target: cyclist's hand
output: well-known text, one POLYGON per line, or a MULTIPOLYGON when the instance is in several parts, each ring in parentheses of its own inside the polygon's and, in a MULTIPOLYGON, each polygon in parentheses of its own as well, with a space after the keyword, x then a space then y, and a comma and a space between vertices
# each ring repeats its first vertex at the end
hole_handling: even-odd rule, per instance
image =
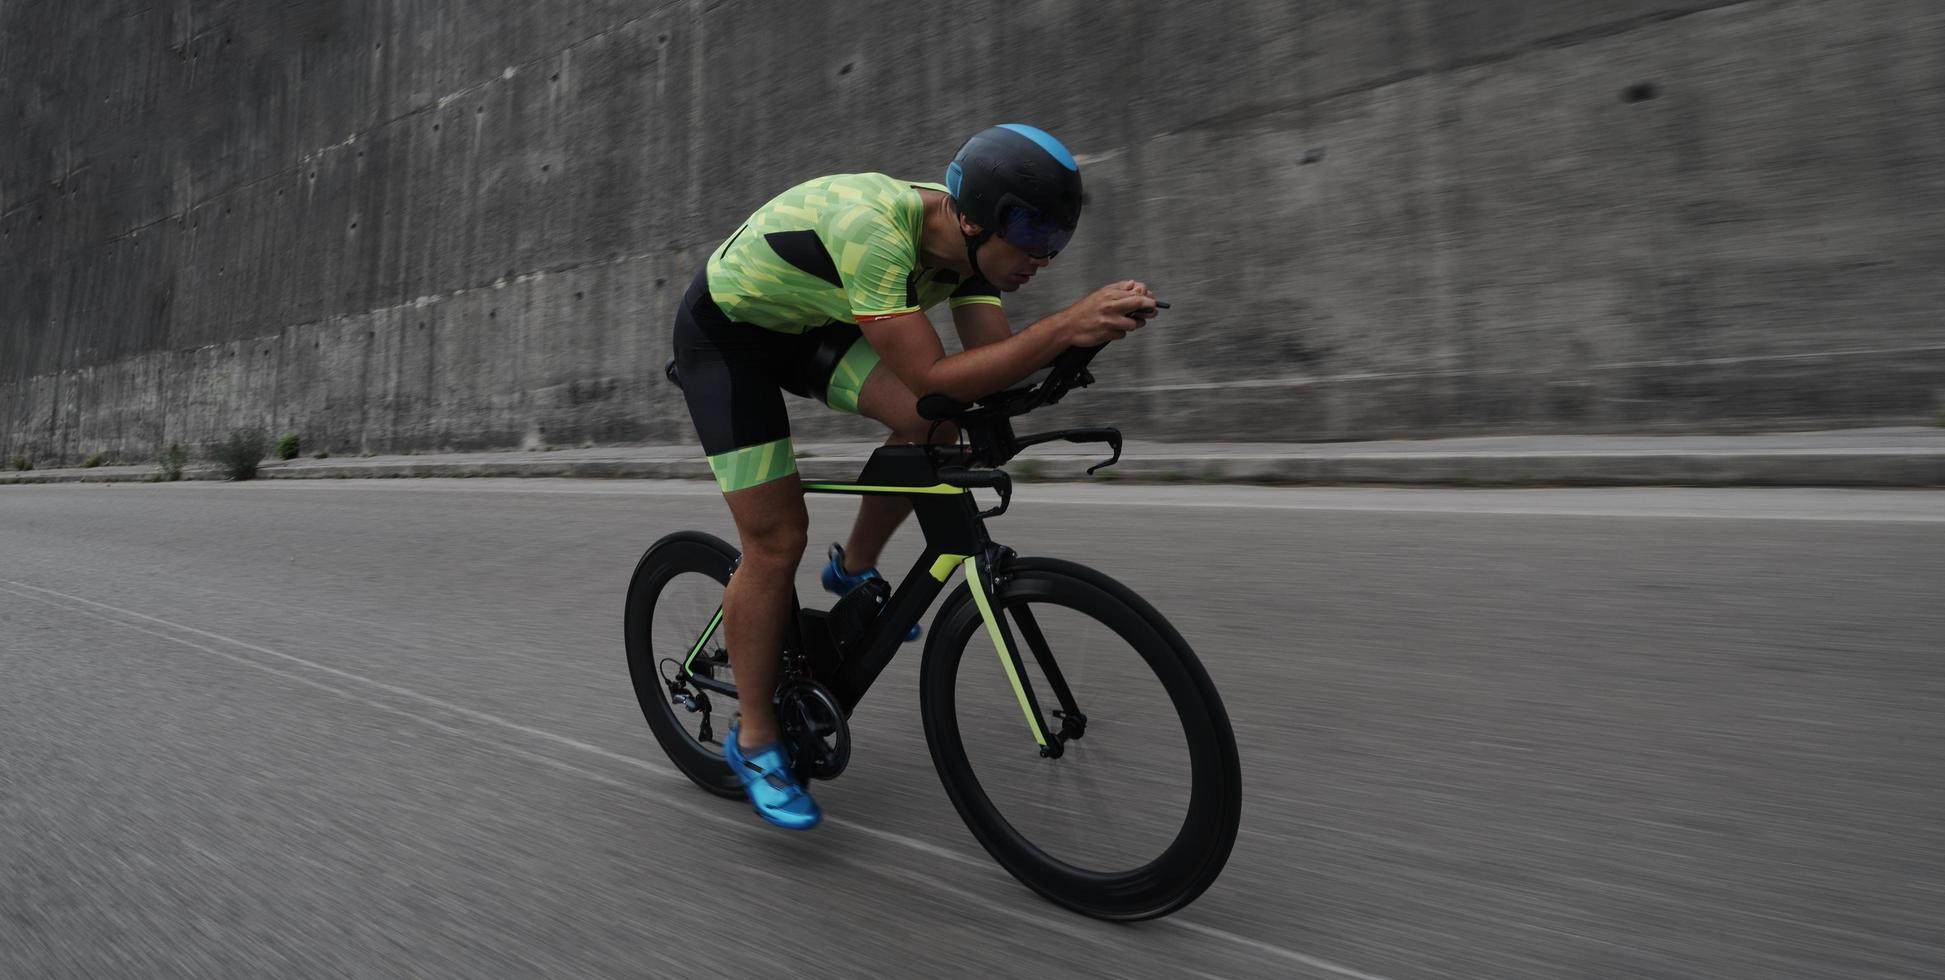
POLYGON ((1145 284, 1130 279, 1104 286, 1067 309, 1067 346, 1091 347, 1119 339, 1142 325, 1144 321, 1155 314, 1155 301, 1145 284))

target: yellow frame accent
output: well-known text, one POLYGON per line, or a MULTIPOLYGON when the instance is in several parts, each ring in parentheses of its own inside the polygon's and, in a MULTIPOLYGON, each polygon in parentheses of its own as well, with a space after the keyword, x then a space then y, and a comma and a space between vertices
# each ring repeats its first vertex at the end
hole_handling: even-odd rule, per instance
POLYGON ((944 495, 970 493, 969 489, 943 484, 920 487, 909 487, 846 484, 832 483, 803 483, 803 490, 810 492, 849 492, 883 494, 940 494, 944 495))
POLYGON ((978 577, 977 556, 968 556, 962 563, 976 603, 986 624, 988 633, 1018 700, 1036 742, 1043 748, 1047 745, 1041 722, 1029 701, 1025 687, 1013 665, 1014 658, 1009 651, 999 627, 999 623, 986 595, 986 584, 978 577))
POLYGON ((694 644, 688 656, 683 663, 683 670, 687 671, 692 669, 693 663, 702 648, 714 634, 721 625, 723 618, 723 607, 719 605, 710 623, 694 644))
POLYGON ((943 583, 948 579, 953 569, 966 560, 969 556, 953 554, 943 554, 931 565, 930 574, 936 581, 943 583))

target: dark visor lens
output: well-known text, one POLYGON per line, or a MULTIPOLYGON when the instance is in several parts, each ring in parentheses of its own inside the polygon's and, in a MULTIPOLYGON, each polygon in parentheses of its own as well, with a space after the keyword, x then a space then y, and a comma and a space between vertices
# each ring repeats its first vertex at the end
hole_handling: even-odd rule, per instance
POLYGON ((1050 258, 1066 247, 1073 234, 1073 229, 1061 227, 1056 223, 1027 208, 1015 205, 1007 208, 1002 213, 997 234, 999 238, 1021 249, 1034 258, 1050 258))

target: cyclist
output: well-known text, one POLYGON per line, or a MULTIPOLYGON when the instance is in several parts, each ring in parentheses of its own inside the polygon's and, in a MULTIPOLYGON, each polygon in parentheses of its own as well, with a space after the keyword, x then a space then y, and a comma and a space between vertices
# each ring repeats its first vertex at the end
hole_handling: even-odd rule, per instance
MULTIPOLYGON (((965 403, 1016 384, 1072 346, 1091 346, 1121 338, 1155 313, 1154 298, 1140 281, 1117 281, 1016 333, 1002 310, 1001 296, 1028 283, 1071 239, 1082 208, 1080 174, 1072 154, 1050 134, 1030 126, 1006 123, 977 133, 956 153, 943 185, 901 180, 875 173, 827 176, 796 185, 762 206, 713 252, 678 306, 674 330, 675 366, 696 430, 740 536, 741 559, 723 601, 723 628, 739 692, 741 715, 723 742, 724 755, 761 817, 783 828, 808 830, 821 820, 821 810, 791 772, 772 704, 797 568, 806 547, 808 518, 780 390, 874 419, 889 429, 888 444, 923 443, 931 426, 915 410, 918 394, 939 393, 965 403), (964 350, 948 356, 924 310, 947 300, 964 350)), ((872 576, 883 544, 911 510, 902 497, 864 497, 846 547, 833 546, 821 581, 839 594, 872 576)))

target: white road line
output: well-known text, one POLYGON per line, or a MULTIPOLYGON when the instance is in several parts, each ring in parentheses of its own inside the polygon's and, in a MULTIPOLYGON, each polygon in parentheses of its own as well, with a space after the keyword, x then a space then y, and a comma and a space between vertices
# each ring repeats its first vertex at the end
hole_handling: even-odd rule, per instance
POLYGON ((1360 971, 1312 956, 1188 920, 1167 919, 1162 921, 1164 925, 1172 925, 1186 931, 1249 948, 1314 969, 1354 980, 1390 980, 1386 977, 1360 971))
MULTIPOLYGON (((13 589, 0 588, 2 592, 45 604, 72 614, 83 616, 167 641, 209 654, 317 689, 329 692, 378 710, 412 720, 445 733, 480 742, 548 766, 577 774, 612 787, 634 790, 638 787, 562 761, 535 753, 440 722, 425 715, 415 713, 297 673, 161 632, 13 589)), ((674 801, 664 801, 701 816, 725 823, 731 822, 721 815, 682 806, 674 801)))
MULTIPOLYGON (((629 791, 711 822, 742 828, 748 823, 675 799, 647 794, 642 788, 550 757, 531 752, 258 661, 72 606, 65 606, 19 590, 24 589, 132 617, 263 654, 479 721, 563 745, 658 775, 680 776, 672 769, 394 685, 241 640, 131 610, 18 581, 0 580, 5 592, 195 649, 358 702, 562 771, 573 773, 612 787, 629 791)), ((1388 980, 1310 955, 1181 918, 1168 918, 1153 924, 1152 928, 1172 928, 1241 947, 1349 980, 1388 980)), ((1052 929, 1070 937, 1105 941, 1058 919, 1026 913, 924 873, 889 870, 839 854, 833 856, 846 865, 871 873, 904 875, 1013 919, 1052 929)), ((943 847, 853 821, 831 818, 826 823, 942 859, 990 872, 988 864, 943 847)))
POLYGON ((676 776, 675 770, 554 733, 522 724, 484 712, 468 708, 403 687, 378 681, 347 671, 226 636, 119 607, 16 581, 0 579, 0 583, 119 613, 260 653, 435 707, 475 720, 498 726, 566 746, 659 775, 676 776))
MULTIPOLYGON (((470 731, 290 671, 155 630, 9 588, 0 588, 2 592, 194 649, 362 704, 450 735, 470 741, 651 800, 713 823, 741 830, 750 830, 750 820, 734 818, 680 799, 648 794, 641 785, 627 782, 470 731)), ((1095 938, 1043 917, 1020 912, 921 872, 907 872, 832 853, 837 862, 871 873, 915 878, 928 888, 950 892, 966 900, 992 908, 1011 917, 1039 925, 1055 927, 1070 937, 1095 938)), ((830 818, 825 823, 991 873, 991 865, 941 847, 849 821, 830 818)), ((642 768, 676 777, 674 772, 657 769, 644 762, 642 768)), ((176 623, 169 626, 201 632, 176 623)), ((51 592, 76 601, 90 601, 51 592)), ((561 740, 570 744, 581 744, 566 738, 561 740)), ((225 641, 250 646, 225 637, 225 641)), ((116 609, 134 616, 142 614, 116 609)))
MULTIPOLYGON (((229 602, 253 604, 277 611, 279 615, 294 621, 296 617, 305 617, 331 624, 354 624, 368 627, 386 635, 386 642, 395 645, 406 645, 430 651, 436 649, 428 642, 396 635, 396 625, 362 618, 335 609, 293 608, 286 602, 257 598, 226 589, 218 590, 189 585, 180 585, 185 592, 205 598, 229 602)), ((613 682, 615 671, 575 662, 549 661, 548 669, 613 682)))

